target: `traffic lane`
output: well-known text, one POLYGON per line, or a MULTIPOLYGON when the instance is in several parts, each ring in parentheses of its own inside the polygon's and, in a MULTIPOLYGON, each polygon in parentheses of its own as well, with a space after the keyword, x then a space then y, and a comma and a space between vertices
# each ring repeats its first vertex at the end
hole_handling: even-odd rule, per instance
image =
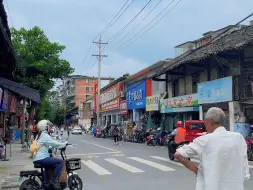
POLYGON ((168 155, 167 148, 166 146, 149 146, 144 143, 132 143, 128 142, 120 141, 120 145, 114 145, 114 143, 113 139, 105 138, 100 138, 94 137, 90 135, 84 135, 83 141, 84 140, 87 142, 91 142, 95 144, 101 145, 115 150, 127 155, 135 155, 148 156, 165 155, 167 156, 168 155))
POLYGON ((153 171, 152 173, 148 172, 141 174, 120 174, 108 176, 94 176, 92 179, 90 173, 86 175, 82 175, 83 182, 84 188, 88 188, 91 190, 99 190, 103 189, 118 190, 140 189, 151 190, 159 188, 173 189, 184 190, 191 190, 195 189, 195 185, 196 177, 191 173, 185 170, 186 171, 167 172, 153 171))
POLYGON ((68 142, 73 145, 67 149, 67 154, 70 155, 78 155, 82 156, 83 155, 101 154, 114 153, 119 151, 113 147, 114 146, 108 147, 103 145, 103 143, 96 143, 98 142, 93 140, 96 139, 96 138, 89 135, 70 135, 68 141, 68 142))

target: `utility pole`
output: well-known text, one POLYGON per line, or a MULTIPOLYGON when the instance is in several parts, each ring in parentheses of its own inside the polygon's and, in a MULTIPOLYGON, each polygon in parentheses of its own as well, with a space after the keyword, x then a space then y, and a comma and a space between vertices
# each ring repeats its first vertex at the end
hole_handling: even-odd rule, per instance
POLYGON ((98 59, 98 95, 97 102, 98 100, 97 109, 97 126, 100 127, 100 98, 101 82, 101 65, 102 59, 103 57, 107 57, 107 55, 102 55, 102 45, 105 44, 109 44, 107 43, 102 42, 101 37, 101 35, 98 42, 94 42, 93 40, 93 43, 96 43, 98 46, 99 50, 98 55, 93 55, 91 56, 96 56, 98 59))

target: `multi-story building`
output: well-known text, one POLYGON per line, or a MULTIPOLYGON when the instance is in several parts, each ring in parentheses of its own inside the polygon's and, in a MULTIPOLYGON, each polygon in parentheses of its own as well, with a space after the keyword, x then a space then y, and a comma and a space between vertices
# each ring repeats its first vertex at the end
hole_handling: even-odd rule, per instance
POLYGON ((245 136, 251 131, 249 127, 253 121, 252 112, 253 114, 253 76, 253 44, 253 23, 247 26, 244 26, 240 29, 231 28, 231 31, 224 33, 216 40, 198 48, 193 51, 189 51, 176 58, 160 70, 157 74, 152 77, 156 80, 157 76, 166 75, 168 97, 165 98, 160 101, 160 112, 164 115, 167 125, 174 127, 178 120, 182 121, 203 119, 207 111, 211 107, 219 107, 223 109, 226 115, 226 119, 224 126, 229 130, 239 132, 245 136))
MULTIPOLYGON (((62 103, 62 104, 66 103, 67 111, 70 115, 74 115, 74 116, 78 115, 78 119, 82 119, 82 116, 83 102, 90 98, 94 93, 94 84, 98 79, 95 77, 86 76, 78 75, 73 75, 66 77, 63 81, 63 83, 59 91, 59 98, 58 102, 62 103)), ((113 78, 109 77, 101 77, 101 88, 107 85, 114 80, 113 78)))

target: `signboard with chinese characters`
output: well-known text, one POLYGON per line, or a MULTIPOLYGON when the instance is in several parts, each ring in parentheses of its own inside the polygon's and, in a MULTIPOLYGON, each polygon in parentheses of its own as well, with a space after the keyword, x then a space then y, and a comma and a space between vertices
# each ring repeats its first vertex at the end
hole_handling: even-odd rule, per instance
POLYGON ((119 109, 119 85, 117 82, 117 84, 112 86, 105 90, 101 92, 100 100, 101 108, 101 112, 108 111, 116 109, 119 109))
POLYGON ((172 98, 166 99, 162 99, 160 102, 160 112, 163 113, 177 112, 181 112, 198 111, 199 110, 198 101, 198 95, 196 94, 192 94, 190 95, 180 96, 172 98))
POLYGON ((127 103, 127 101, 126 100, 122 100, 120 103, 120 114, 124 115, 127 114, 128 114, 127 103))
POLYGON ((227 78, 216 79, 218 80, 209 81, 201 83, 198 84, 198 98, 199 104, 212 103, 225 102, 232 101, 233 97, 232 81, 232 77, 225 77, 227 78))
POLYGON ((146 82, 147 81, 143 80, 136 83, 129 85, 128 84, 127 91, 128 89, 127 103, 128 109, 131 110, 136 109, 145 108, 146 104, 146 82))
POLYGON ((160 94, 156 95, 146 97, 146 111, 157 111, 159 110, 160 94))

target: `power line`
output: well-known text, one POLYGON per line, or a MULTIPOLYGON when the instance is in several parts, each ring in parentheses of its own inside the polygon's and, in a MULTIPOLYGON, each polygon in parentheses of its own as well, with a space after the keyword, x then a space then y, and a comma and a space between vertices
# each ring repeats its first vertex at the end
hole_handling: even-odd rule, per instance
POLYGON ((155 9, 163 0, 158 1, 157 3, 149 12, 135 27, 130 30, 132 31, 130 31, 120 40, 110 49, 116 48, 115 47, 122 41, 132 32, 147 18, 155 9))
POLYGON ((124 30, 131 25, 134 21, 142 12, 150 3, 152 0, 149 0, 145 5, 133 18, 133 19, 130 20, 128 24, 124 26, 121 30, 109 39, 108 42, 114 39, 118 39, 117 38, 120 34, 124 30))
POLYGON ((92 46, 92 44, 91 44, 86 55, 84 60, 84 64, 85 64, 90 51, 92 46))
MULTIPOLYGON (((226 33, 230 30, 236 26, 240 24, 249 18, 253 16, 253 13, 252 13, 240 21, 233 25, 228 29, 227 29, 214 38, 206 44, 198 48, 191 51, 189 51, 189 53, 183 56, 172 65, 169 66, 172 66, 176 64, 181 60, 195 52, 197 50, 201 48, 210 44, 211 43, 220 36, 226 33)), ((139 82, 135 82, 139 84, 134 85, 132 88, 127 88, 127 90, 123 92, 123 94, 125 94, 129 92, 135 88, 141 85, 143 83, 139 82)), ((156 75, 151 76, 151 77, 155 78, 153 77, 157 77, 160 75, 154 74, 156 75)), ((140 78, 138 81, 144 80, 146 78, 142 77, 144 78, 140 78)), ((108 103, 112 101, 111 99, 110 101, 105 102, 101 105, 108 103)), ((121 97, 122 94, 120 95, 119 95, 114 99, 121 97)), ((164 71, 164 68, 163 69, 164 71)))
POLYGON ((118 51, 118 50, 126 48, 130 43, 129 42, 138 40, 138 39, 146 33, 158 23, 169 13, 183 0, 180 0, 170 9, 158 20, 150 27, 148 28, 149 25, 159 17, 163 12, 169 8, 169 6, 176 0, 172 0, 156 17, 150 22, 140 31, 134 36, 127 41, 127 42, 117 49, 113 49, 117 51, 118 51), (145 32, 141 34, 142 31, 143 31, 145 32), (137 35, 142 34, 139 36, 137 35), (145 30, 147 28, 149 29, 145 30))
MULTIPOLYGON (((123 9, 130 0, 127 0, 117 13, 107 25, 102 31, 102 32, 95 37, 94 40, 100 36, 109 29, 109 27, 113 25, 120 17, 117 18, 117 19, 116 18, 123 9), (113 24, 114 18, 115 20, 116 19, 115 21, 113 24)), ((126 10, 127 9, 123 10, 126 11, 126 10)))

